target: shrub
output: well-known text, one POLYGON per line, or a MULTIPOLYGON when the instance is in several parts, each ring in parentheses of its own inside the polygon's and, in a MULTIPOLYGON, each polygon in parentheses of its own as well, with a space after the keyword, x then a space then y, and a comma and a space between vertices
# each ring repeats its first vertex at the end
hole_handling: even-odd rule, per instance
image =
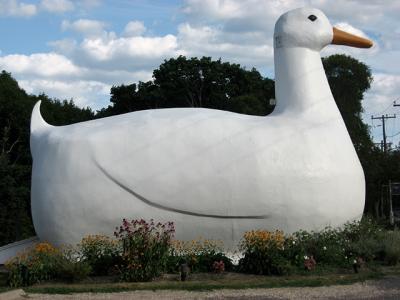
POLYGON ((81 242, 78 246, 81 252, 82 260, 88 264, 91 268, 91 275, 105 275, 109 274, 116 266, 121 264, 121 251, 122 251, 120 242, 103 235, 89 235, 84 237, 81 242))
POLYGON ((347 252, 348 256, 352 258, 355 257, 361 257, 364 261, 368 262, 376 259, 382 258, 383 244, 383 239, 378 236, 373 237, 367 236, 366 237, 362 237, 354 242, 350 242, 347 246, 348 251, 347 252))
POLYGON ((9 284, 11 287, 26 286, 39 282, 55 278, 57 274, 57 269, 62 258, 62 253, 57 249, 48 243, 39 243, 32 248, 16 256, 7 262, 6 262, 5 266, 9 272, 9 284))
POLYGON ((61 259, 57 269, 57 278, 69 282, 76 282, 80 281, 84 279, 89 275, 91 271, 91 267, 90 266, 87 262, 76 260, 69 260, 65 258, 61 259))
POLYGON ((342 234, 344 238, 350 242, 355 242, 361 239, 366 237, 370 237, 374 238, 378 236, 384 229, 373 219, 368 217, 364 217, 361 221, 357 221, 346 223, 343 227, 342 234))
POLYGON ((75 248, 71 246, 66 246, 62 248, 62 256, 58 263, 57 268, 56 278, 68 282, 77 282, 82 280, 86 278, 92 271, 91 266, 87 262, 82 260, 82 254, 79 248, 75 248))
POLYGON ((400 260, 400 231, 388 232, 370 218, 365 218, 359 222, 346 223, 342 228, 335 228, 327 227, 320 231, 313 231, 309 232, 301 230, 287 236, 280 231, 272 232, 261 230, 246 232, 240 245, 241 250, 245 253, 239 264, 239 270, 246 272, 258 274, 284 274, 290 272, 295 267, 299 270, 312 270, 316 267, 327 268, 354 268, 354 261, 368 262, 374 260, 384 261, 388 264, 397 264, 400 260))
POLYGON ((192 272, 209 272, 213 271, 213 263, 216 261, 222 261, 224 264, 224 268, 228 271, 232 270, 233 266, 232 262, 223 252, 223 245, 222 241, 199 238, 199 239, 188 241, 173 240, 168 265, 168 271, 173 272, 177 272, 179 265, 182 261, 186 261, 192 272))
POLYGON ((125 218, 121 226, 116 228, 115 236, 122 242, 122 264, 120 265, 121 279, 124 281, 148 281, 162 274, 165 269, 169 251, 171 239, 174 233, 174 227, 173 222, 168 222, 164 224, 160 223, 155 224, 152 219, 149 223, 144 220, 133 220, 129 223, 125 218))
POLYGON ((9 272, 9 277, 8 282, 11 287, 26 286, 47 280, 56 279, 60 279, 70 281, 78 281, 87 277, 90 271, 90 267, 86 262, 81 262, 79 254, 72 248, 66 248, 62 250, 58 249, 47 243, 40 243, 35 246, 9 260, 5 265, 9 272))
POLYGON ((348 266, 349 262, 349 258, 346 255, 346 247, 344 247, 343 237, 340 230, 327 227, 325 229, 317 232, 298 231, 294 233, 287 239, 286 246, 286 250, 287 256, 291 263, 299 268, 303 268, 304 264, 304 257, 313 257, 317 264, 323 266, 348 266))
POLYGON ((383 258, 386 263, 390 265, 396 265, 400 260, 400 233, 399 229, 394 231, 388 231, 384 237, 382 242, 383 246, 383 258))
POLYGON ((255 231, 246 232, 240 244, 240 248, 244 253, 244 257, 239 262, 239 270, 247 273, 271 275, 280 275, 289 274, 291 271, 291 265, 285 254, 285 247, 286 238, 282 231, 276 231, 272 232, 264 230, 253 230, 255 231))
POLYGON ((378 223, 371 218, 366 217, 359 221, 345 224, 342 233, 344 243, 344 247, 346 250, 346 255, 352 260, 359 258, 361 258, 366 262, 378 259, 379 260, 383 259, 383 250, 384 230, 378 223))

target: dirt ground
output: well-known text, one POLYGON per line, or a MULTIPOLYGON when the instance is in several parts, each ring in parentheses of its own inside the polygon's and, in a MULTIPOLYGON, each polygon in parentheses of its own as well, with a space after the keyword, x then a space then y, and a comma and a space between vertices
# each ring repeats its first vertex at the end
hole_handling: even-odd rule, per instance
POLYGON ((0 300, 39 299, 48 300, 52 299, 97 300, 142 299, 146 300, 155 299, 227 299, 231 300, 244 299, 258 300, 259 299, 400 299, 400 276, 392 276, 381 280, 369 281, 348 285, 340 286, 293 288, 250 289, 240 290, 230 290, 226 289, 220 290, 199 292, 183 291, 138 291, 115 293, 88 293, 65 295, 27 294, 22 290, 17 290, 6 293, 0 294, 0 300))

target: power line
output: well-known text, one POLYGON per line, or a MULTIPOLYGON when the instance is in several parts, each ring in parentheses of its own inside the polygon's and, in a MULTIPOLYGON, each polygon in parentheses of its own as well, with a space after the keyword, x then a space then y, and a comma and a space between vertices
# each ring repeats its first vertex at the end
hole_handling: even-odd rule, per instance
MULTIPOLYGON (((385 113, 390 107, 395 106, 400 106, 400 104, 396 104, 396 101, 400 101, 400 97, 396 98, 394 99, 396 100, 392 100, 388 106, 379 112, 375 113, 372 114, 379 115, 385 113)), ((371 106, 368 110, 368 111, 375 110, 376 107, 377 109, 377 105, 374 105, 371 110, 371 106)))
POLYGON ((392 135, 386 137, 390 138, 394 137, 400 134, 400 132, 398 132, 392 135))

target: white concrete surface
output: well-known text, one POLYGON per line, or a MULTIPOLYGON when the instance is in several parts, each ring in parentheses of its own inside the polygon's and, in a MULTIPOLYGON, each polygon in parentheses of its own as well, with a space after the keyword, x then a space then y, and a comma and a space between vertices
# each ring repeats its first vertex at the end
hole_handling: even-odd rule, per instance
POLYGON ((0 264, 3 264, 8 260, 13 257, 17 254, 35 245, 39 241, 38 237, 35 236, 28 239, 23 240, 8 244, 0 247, 0 264))

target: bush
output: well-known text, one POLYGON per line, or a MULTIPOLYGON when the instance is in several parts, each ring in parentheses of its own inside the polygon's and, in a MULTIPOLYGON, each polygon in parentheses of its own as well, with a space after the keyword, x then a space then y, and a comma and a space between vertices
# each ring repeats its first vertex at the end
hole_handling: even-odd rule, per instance
POLYGON ((389 265, 396 265, 400 260, 400 233, 399 229, 394 231, 388 231, 385 235, 382 242, 383 246, 383 258, 385 262, 389 265))
POLYGON ((82 280, 86 278, 91 272, 91 268, 89 264, 87 262, 74 260, 69 260, 65 258, 64 258, 62 259, 61 259, 57 269, 57 278, 68 282, 77 282, 82 280))
POLYGON ((115 267, 121 264, 121 251, 122 251, 120 242, 103 235, 89 235, 82 239, 81 243, 78 246, 81 253, 82 259, 85 262, 91 267, 91 275, 106 275, 110 274, 115 267))
POLYGON ((324 230, 316 232, 299 231, 294 233, 289 237, 287 239, 285 246, 287 257, 290 260, 291 264, 299 268, 303 268, 306 257, 313 257, 316 264, 323 266, 334 266, 338 267, 343 266, 348 266, 350 259, 346 254, 346 248, 344 245, 344 241, 340 230, 327 227, 324 230))
POLYGON ((79 254, 73 248, 66 248, 62 250, 58 249, 47 243, 40 243, 32 248, 16 256, 7 262, 5 266, 9 272, 8 284, 12 287, 27 286, 44 281, 54 279, 60 279, 74 282, 86 278, 90 271, 90 267, 86 262, 81 262, 79 254))
POLYGON ((339 268, 343 267, 348 268, 352 267, 354 260, 367 261, 385 258, 386 262, 396 263, 400 255, 398 250, 399 246, 394 235, 393 242, 389 237, 385 243, 382 237, 383 229, 371 219, 366 218, 359 222, 354 222, 344 225, 342 229, 327 227, 321 231, 309 232, 301 230, 287 236, 280 231, 272 232, 261 230, 246 232, 240 245, 241 250, 245 253, 239 264, 239 270, 250 273, 261 274, 272 274, 279 275, 291 273, 294 267, 300 270, 312 270, 317 266, 324 268, 339 268))
POLYGON ((384 230, 376 221, 371 218, 367 217, 363 217, 361 221, 357 221, 346 223, 343 228, 342 234, 345 239, 350 242, 354 242, 358 241, 363 238, 368 237, 375 238, 384 230))
POLYGON ((244 253, 244 257, 239 262, 239 270, 243 272, 264 275, 285 275, 291 273, 292 268, 285 252, 285 246, 286 238, 282 231, 278 231, 272 232, 264 230, 253 230, 255 231, 246 232, 240 244, 240 248, 244 253))
POLYGON ((182 261, 186 261, 193 273, 200 272, 214 272, 213 263, 216 261, 222 261, 224 264, 224 269, 228 271, 233 269, 232 261, 223 253, 223 245, 222 241, 210 240, 200 238, 190 241, 183 241, 177 240, 173 240, 168 263, 168 271, 173 272, 177 272, 182 261))
POLYGON ((125 218, 121 226, 116 228, 115 236, 120 240, 123 246, 122 257, 122 264, 120 265, 121 279, 124 281, 148 281, 162 274, 166 267, 171 239, 174 233, 174 226, 172 222, 168 222, 164 224, 160 223, 155 224, 152 219, 149 223, 144 220, 133 220, 129 223, 125 218))
POLYGON ((6 262, 5 266, 9 273, 9 284, 11 287, 26 286, 46 280, 56 278, 58 267, 62 258, 62 253, 57 249, 48 243, 40 243, 32 248, 18 255, 7 262, 6 262))
POLYGON ((92 271, 91 266, 87 262, 82 260, 82 254, 79 248, 75 248, 71 246, 67 246, 62 248, 62 256, 58 263, 57 267, 57 271, 56 278, 68 282, 77 282, 82 280, 86 278, 92 271))
POLYGON ((374 260, 379 260, 383 259, 383 249, 384 229, 376 222, 371 218, 366 217, 359 221, 345 224, 342 234, 344 242, 344 247, 346 250, 346 255, 352 260, 360 258, 364 261, 368 262, 374 260))

